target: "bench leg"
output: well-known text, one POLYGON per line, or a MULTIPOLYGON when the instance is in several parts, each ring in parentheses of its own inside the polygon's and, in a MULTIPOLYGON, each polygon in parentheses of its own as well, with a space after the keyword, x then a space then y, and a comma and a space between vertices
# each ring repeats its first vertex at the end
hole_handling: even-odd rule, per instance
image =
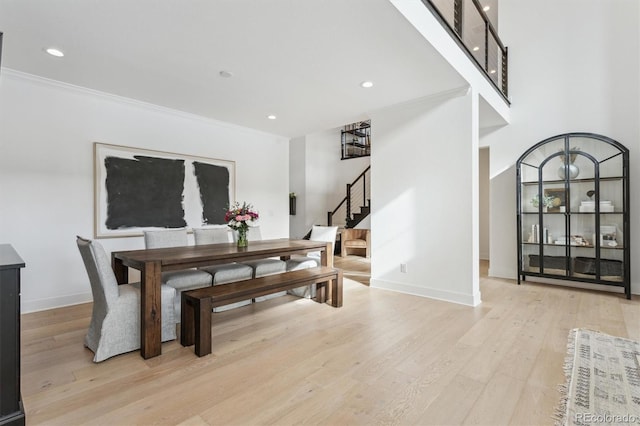
POLYGON ((211 341, 211 324, 212 312, 211 299, 207 297, 201 299, 197 299, 195 310, 195 335, 196 339, 195 344, 195 352, 197 356, 201 357, 211 353, 212 352, 211 341))
POLYGON ((316 292, 315 301, 319 303, 325 303, 327 299, 326 298, 326 283, 318 283, 314 285, 317 287, 316 288, 316 292))
POLYGON ((181 323, 180 328, 181 332, 180 339, 181 346, 192 346, 195 342, 194 317, 195 315, 193 302, 184 291, 181 298, 181 323))
POLYGON ((343 274, 342 270, 338 270, 336 279, 331 280, 331 305, 334 307, 342 307, 343 303, 343 274))

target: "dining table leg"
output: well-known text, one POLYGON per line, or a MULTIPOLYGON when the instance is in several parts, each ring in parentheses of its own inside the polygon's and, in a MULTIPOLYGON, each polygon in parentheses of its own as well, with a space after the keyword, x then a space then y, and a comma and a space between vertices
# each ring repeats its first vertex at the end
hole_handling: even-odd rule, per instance
POLYGON ((128 283, 128 267, 124 265, 122 260, 117 258, 112 255, 112 268, 115 274, 116 280, 119 285, 126 284, 128 283))
POLYGON ((148 359, 157 356, 161 354, 162 331, 161 308, 161 266, 159 261, 155 262, 146 262, 141 272, 141 321, 140 325, 141 349, 141 355, 144 359, 148 359))

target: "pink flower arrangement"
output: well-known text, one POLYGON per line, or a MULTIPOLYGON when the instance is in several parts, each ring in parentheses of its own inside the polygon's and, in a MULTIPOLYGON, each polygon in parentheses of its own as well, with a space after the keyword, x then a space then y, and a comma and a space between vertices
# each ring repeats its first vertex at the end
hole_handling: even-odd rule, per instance
POLYGON ((258 220, 259 214, 254 210, 252 205, 245 202, 243 202, 241 206, 237 201, 228 210, 225 215, 225 220, 230 228, 237 230, 247 231, 250 222, 254 222, 258 220))

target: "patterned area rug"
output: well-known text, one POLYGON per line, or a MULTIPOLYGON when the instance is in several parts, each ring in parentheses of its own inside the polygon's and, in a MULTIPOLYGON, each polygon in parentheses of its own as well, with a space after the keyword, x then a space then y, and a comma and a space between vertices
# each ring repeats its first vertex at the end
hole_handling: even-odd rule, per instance
POLYGON ((638 342, 585 329, 575 329, 570 332, 566 359, 564 368, 567 379, 566 384, 560 388, 563 396, 556 424, 561 425, 619 425, 640 424, 640 343, 638 342))

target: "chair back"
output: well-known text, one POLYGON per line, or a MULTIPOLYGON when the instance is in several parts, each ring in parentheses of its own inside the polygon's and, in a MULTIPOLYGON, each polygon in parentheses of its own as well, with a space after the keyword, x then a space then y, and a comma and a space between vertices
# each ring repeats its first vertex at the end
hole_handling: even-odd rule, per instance
POLYGON ((188 244, 187 230, 184 228, 179 229, 155 230, 144 230, 144 236, 145 246, 147 249, 176 247, 183 246, 187 246, 188 244))
POLYGON ((98 242, 87 239, 77 236, 77 244, 89 278, 94 302, 94 310, 103 311, 101 317, 105 315, 108 310, 108 306, 114 304, 119 295, 118 284, 109 259, 104 249, 98 242))
MULTIPOLYGON (((247 231, 247 240, 250 241, 259 241, 263 239, 261 234, 260 227, 261 226, 249 226, 248 230, 247 231)), ((238 231, 234 229, 233 234, 233 242, 237 242, 238 238, 238 231)))
POLYGON ((349 228, 343 230, 343 241, 354 240, 368 240, 370 229, 349 228))
POLYGON ((249 227, 248 231, 247 232, 247 237, 248 241, 258 241, 263 239, 262 235, 261 234, 260 226, 255 226, 253 227, 249 227))
POLYGON ((229 227, 223 228, 201 228, 193 229, 194 235, 195 245, 203 245, 210 244, 225 243, 230 242, 229 235, 229 227))
MULTIPOLYGON (((313 225, 309 240, 313 241, 317 241, 328 242, 332 243, 332 249, 331 254, 333 254, 333 248, 335 244, 336 237, 338 228, 337 226, 325 226, 313 225)), ((311 252, 306 255, 312 257, 320 257, 320 252, 311 252)))

